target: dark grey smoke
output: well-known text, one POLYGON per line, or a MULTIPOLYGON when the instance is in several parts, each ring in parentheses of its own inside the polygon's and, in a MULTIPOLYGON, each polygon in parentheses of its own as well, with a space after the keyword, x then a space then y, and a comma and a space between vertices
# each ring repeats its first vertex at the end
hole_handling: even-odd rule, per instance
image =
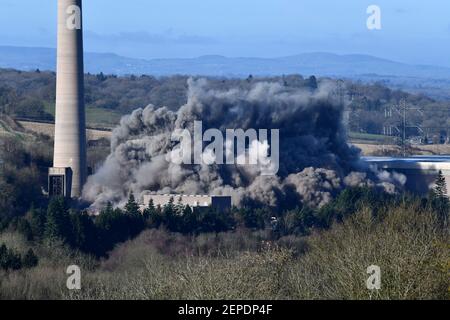
POLYGON ((359 163, 359 150, 348 145, 342 123, 342 106, 333 101, 331 93, 334 89, 332 82, 322 82, 314 92, 284 87, 278 83, 260 82, 245 88, 236 88, 228 90, 212 89, 206 80, 188 80, 188 102, 175 113, 164 107, 160 108, 150 105, 144 109, 139 109, 122 119, 119 127, 114 130, 111 145, 112 152, 98 172, 90 177, 83 193, 83 198, 97 207, 103 206, 108 200, 119 206, 123 203, 131 190, 138 196, 148 192, 159 193, 232 195, 235 205, 253 204, 284 205, 288 202, 301 201, 315 207, 319 207, 327 203, 341 190, 347 186, 368 185, 381 187, 390 192, 394 192, 397 185, 404 183, 403 178, 365 168, 359 163), (168 162, 166 156, 172 150, 171 133, 178 128, 193 130, 193 125, 196 120, 203 122, 203 129, 216 128, 225 133, 225 129, 280 129, 280 169, 277 176, 261 176, 253 166, 224 165, 220 166, 194 165, 178 165, 168 162))

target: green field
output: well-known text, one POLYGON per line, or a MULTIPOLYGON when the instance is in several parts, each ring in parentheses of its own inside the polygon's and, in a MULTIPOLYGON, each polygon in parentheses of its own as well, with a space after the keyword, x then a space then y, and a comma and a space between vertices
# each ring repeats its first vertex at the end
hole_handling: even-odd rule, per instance
POLYGON ((28 137, 28 139, 32 137, 31 135, 12 128, 10 124, 0 117, 0 138, 9 137, 15 137, 21 141, 25 141, 28 137))
POLYGON ((393 143, 393 138, 388 136, 382 135, 372 134, 353 132, 349 132, 348 135, 349 140, 350 140, 355 143, 361 142, 362 143, 369 143, 367 142, 378 144, 388 144, 393 143))
MULTIPOLYGON (((119 124, 120 118, 123 116, 113 111, 101 108, 96 108, 88 106, 86 108, 86 117, 87 125, 94 128, 99 127, 103 128, 104 127, 111 128, 109 127, 114 127, 119 124)), ((55 116, 55 103, 45 103, 45 111, 55 116)))

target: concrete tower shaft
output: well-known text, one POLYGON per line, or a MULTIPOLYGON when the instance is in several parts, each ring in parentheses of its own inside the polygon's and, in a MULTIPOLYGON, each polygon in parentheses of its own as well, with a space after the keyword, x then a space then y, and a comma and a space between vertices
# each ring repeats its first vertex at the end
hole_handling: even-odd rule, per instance
POLYGON ((84 93, 83 37, 82 28, 82 0, 58 0, 58 24, 57 57, 56 109, 55 130, 54 161, 54 169, 66 170, 64 195, 71 197, 79 197, 86 179, 87 172, 86 161, 86 139, 84 93))

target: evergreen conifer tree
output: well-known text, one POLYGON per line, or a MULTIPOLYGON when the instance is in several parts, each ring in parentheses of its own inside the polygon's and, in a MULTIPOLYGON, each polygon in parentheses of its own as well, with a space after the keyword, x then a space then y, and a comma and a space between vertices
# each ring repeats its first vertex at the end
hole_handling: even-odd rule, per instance
POLYGON ((447 195, 447 188, 445 178, 441 170, 439 170, 438 176, 436 179, 434 190, 435 196, 440 199, 444 199, 448 198, 447 195))
POLYGON ((135 216, 140 215, 140 211, 139 206, 136 201, 133 193, 130 193, 128 201, 126 205, 125 206, 125 213, 131 216, 135 216))
POLYGON ((71 239, 71 223, 68 211, 64 197, 54 197, 50 202, 47 211, 45 230, 44 234, 46 239, 51 240, 55 240, 59 239, 65 241, 71 239))
POLYGON ((23 259, 22 264, 24 268, 32 268, 37 266, 38 264, 38 257, 37 257, 32 249, 29 249, 23 259))

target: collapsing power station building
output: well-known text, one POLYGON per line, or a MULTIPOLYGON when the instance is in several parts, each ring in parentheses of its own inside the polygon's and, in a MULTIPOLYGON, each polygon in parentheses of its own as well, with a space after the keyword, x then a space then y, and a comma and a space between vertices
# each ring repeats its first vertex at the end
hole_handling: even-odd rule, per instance
POLYGON ((216 209, 220 211, 227 211, 231 209, 232 205, 232 201, 231 196, 221 196, 199 195, 181 195, 168 194, 164 195, 143 195, 143 201, 144 205, 143 205, 142 209, 146 208, 152 202, 155 207, 163 207, 171 202, 176 205, 188 206, 195 210, 203 208, 212 208, 216 209))
MULTIPOLYGON (((396 172, 405 175, 406 179, 405 188, 414 193, 423 195, 426 194, 435 187, 435 182, 440 171, 442 173, 447 185, 450 186, 450 156, 411 156, 413 157, 402 158, 380 157, 364 157, 361 159, 370 165, 376 165, 377 168, 390 172, 396 172)), ((450 196, 450 189, 448 189, 446 194, 450 196)))
POLYGON ((57 76, 54 157, 53 168, 49 168, 49 196, 64 196, 69 198, 80 197, 87 176, 86 155, 86 139, 84 93, 83 39, 82 28, 82 0, 58 0, 57 76))

